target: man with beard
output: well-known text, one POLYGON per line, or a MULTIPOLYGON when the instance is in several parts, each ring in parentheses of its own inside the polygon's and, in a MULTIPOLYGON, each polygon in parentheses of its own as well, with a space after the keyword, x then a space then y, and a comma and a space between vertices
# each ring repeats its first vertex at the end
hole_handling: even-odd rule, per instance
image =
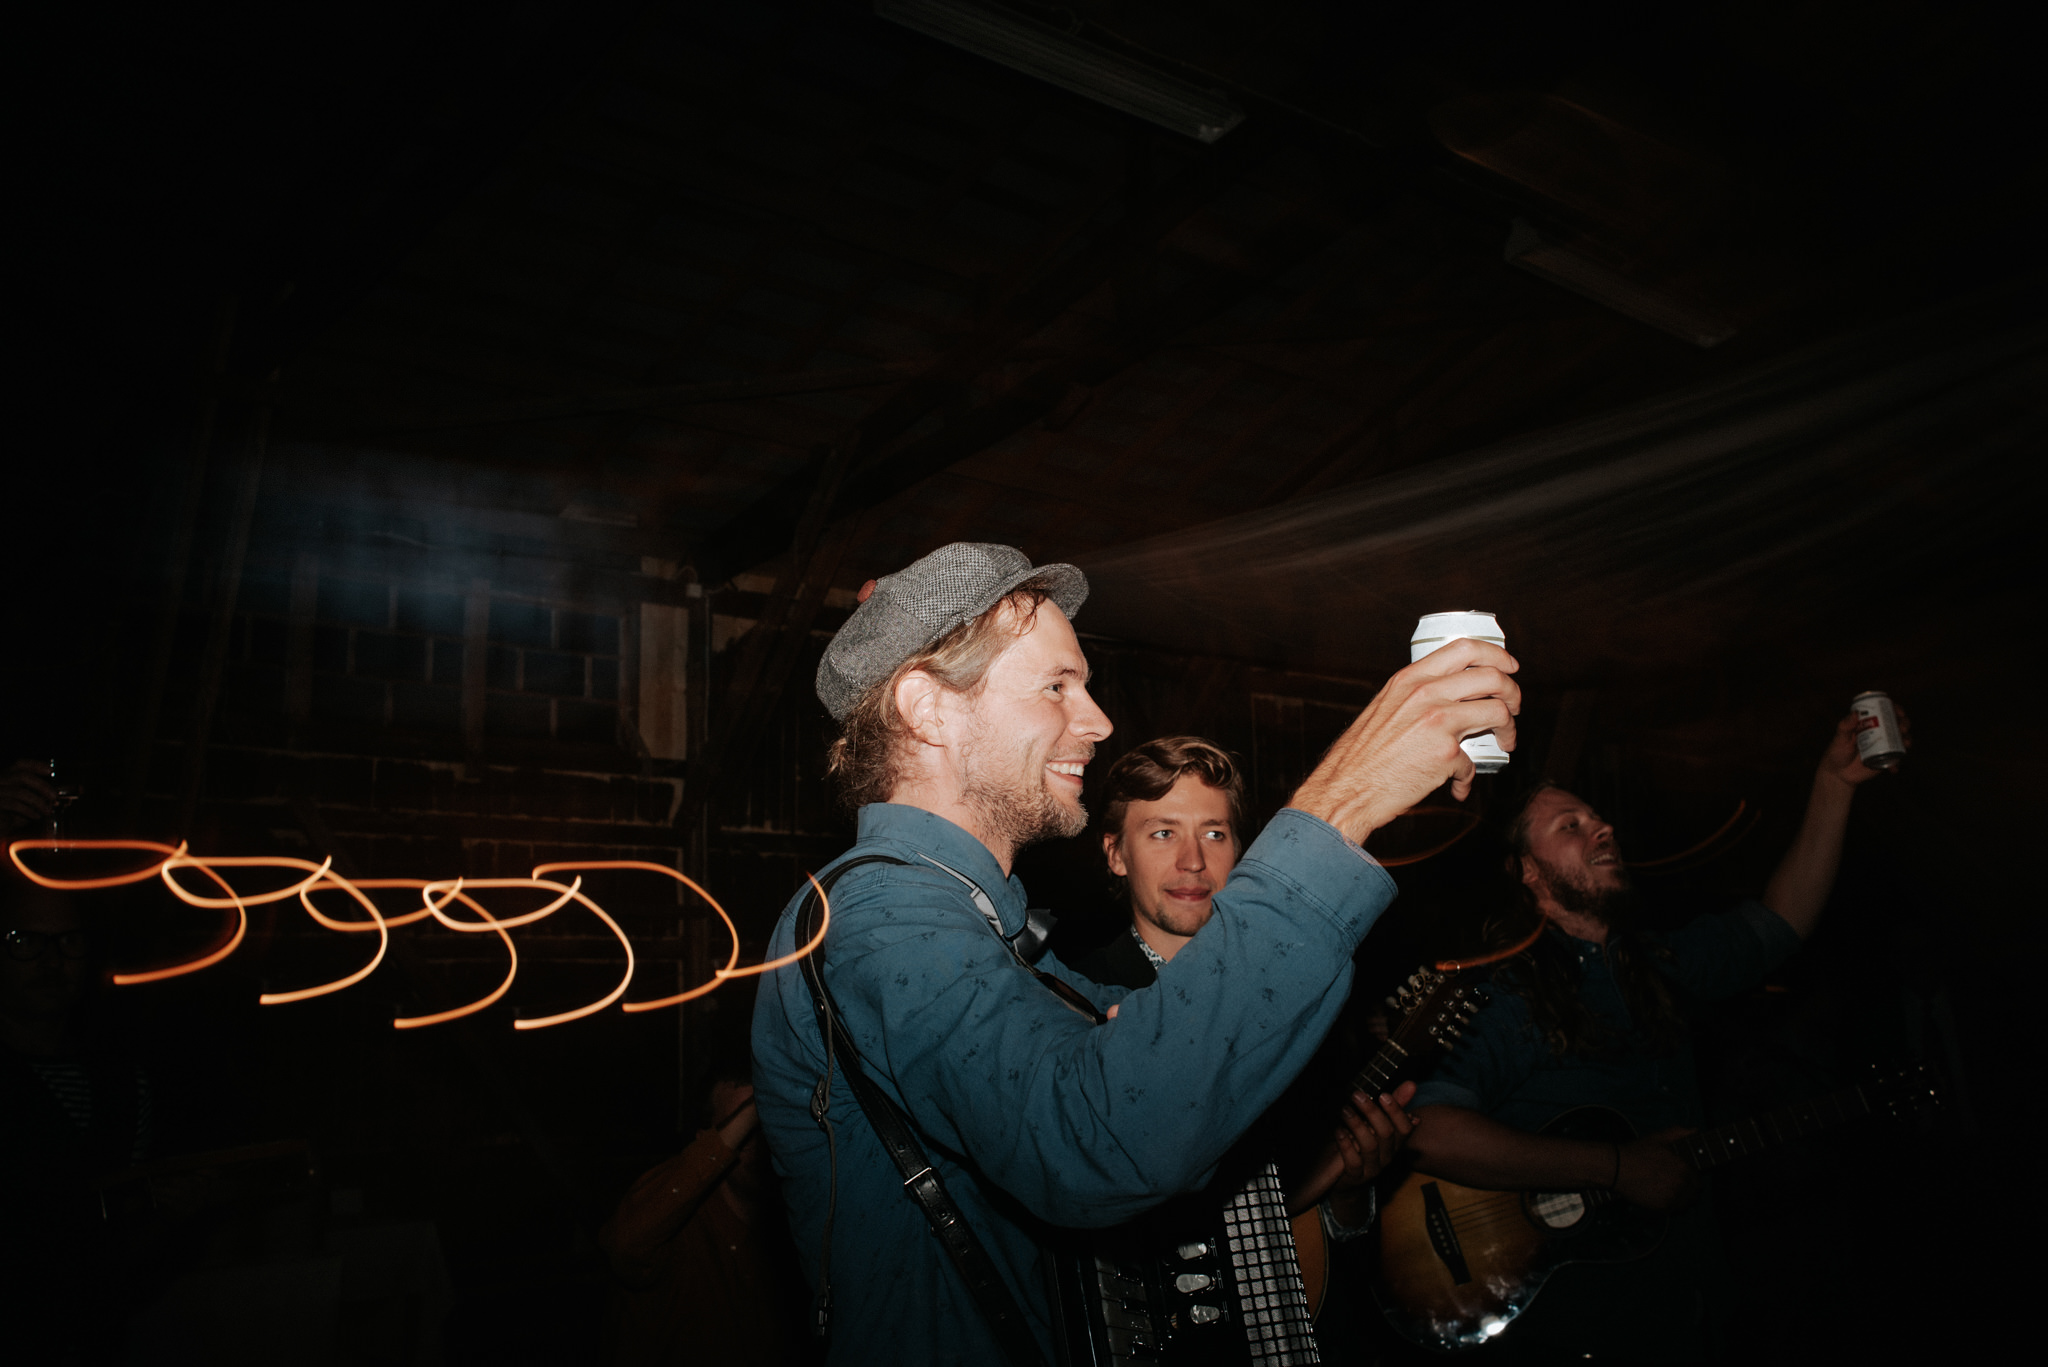
MULTIPOLYGON (((1833 886, 1855 789, 1880 773, 1861 764, 1853 715, 1842 720, 1816 771, 1801 828, 1762 894, 1722 915, 1704 916, 1667 935, 1633 925, 1633 891, 1613 829, 1584 800, 1553 784, 1539 785, 1508 824, 1509 869, 1526 903, 1549 922, 1537 943, 1496 970, 1489 1001, 1448 1058, 1415 1094, 1413 1151, 1416 1170, 1468 1186, 1500 1190, 1607 1190, 1650 1211, 1679 1212, 1653 1256, 1624 1264, 1572 1264, 1556 1274, 1499 1345, 1512 1357, 1533 1362, 1598 1360, 1697 1361, 1707 1358, 1718 1260, 1697 1173, 1667 1143, 1703 1120, 1685 1019, 1687 1008, 1752 990, 1813 931, 1833 886), (1587 1104, 1607 1107, 1629 1120, 1640 1138, 1621 1144, 1536 1134, 1561 1113, 1587 1104)), ((1504 920, 1502 933, 1519 940, 1527 918, 1504 920)))
MULTIPOLYGON (((1352 950, 1391 899, 1395 887, 1359 842, 1448 779, 1462 799, 1474 773, 1457 740, 1488 728, 1511 747, 1519 698, 1511 656, 1477 642, 1458 642, 1395 675, 1237 864, 1202 933, 1180 951, 1175 981, 1132 992, 1092 984, 1029 947, 1037 941, 1011 861, 1028 842, 1083 830, 1082 773, 1111 724, 1087 693, 1088 667, 1069 621, 1086 597, 1086 579, 1070 565, 1036 567, 1011 547, 956 543, 868 586, 819 666, 818 695, 843 728, 830 762, 860 828, 855 848, 820 874, 833 882, 823 949, 765 980, 754 1017, 755 1094, 801 1252, 831 1323, 830 1354, 838 1362, 1028 1362, 1051 1357, 1054 1338, 1036 1226, 1110 1226, 1206 1181, 1224 1153, 1304 1067, 1348 995, 1352 950), (899 1113, 913 1144, 885 1148, 899 1113), (867 1087, 853 1098, 850 1045, 867 1087)), ((808 892, 793 899, 770 937, 771 955, 794 953, 808 892)))

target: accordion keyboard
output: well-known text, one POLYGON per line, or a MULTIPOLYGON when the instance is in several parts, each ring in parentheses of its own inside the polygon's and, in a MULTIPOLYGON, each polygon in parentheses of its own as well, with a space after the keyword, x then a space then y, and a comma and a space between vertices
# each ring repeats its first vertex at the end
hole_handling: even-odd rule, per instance
POLYGON ((1290 1367, 1321 1362, 1277 1168, 1268 1164, 1210 1214, 1207 1232, 1182 1231, 1178 1238, 1099 1246, 1083 1261, 1091 1342, 1074 1360, 1116 1367, 1175 1367, 1185 1364, 1240 1363, 1290 1367))
POLYGON ((1304 1364, 1320 1362, 1284 1195, 1276 1168, 1270 1163, 1229 1201, 1224 1210, 1224 1243, 1229 1252, 1249 1361, 1262 1364, 1304 1364))

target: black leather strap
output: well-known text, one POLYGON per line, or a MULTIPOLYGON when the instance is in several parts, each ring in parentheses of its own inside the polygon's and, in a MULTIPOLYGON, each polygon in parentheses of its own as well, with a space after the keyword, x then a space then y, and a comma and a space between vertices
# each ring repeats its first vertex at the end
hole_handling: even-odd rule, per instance
MULTIPOLYGON (((857 1048, 845 1027, 822 973, 823 945, 799 962, 811 995, 824 1043, 826 1066, 813 1095, 812 1116, 826 1131, 834 1165, 832 1205, 836 1206, 836 1144, 829 1117, 831 1076, 836 1056, 844 1070, 851 1091, 903 1179, 905 1193, 917 1203, 965 1284, 1012 1367, 1045 1367, 1034 1334, 1015 1299, 919 1143, 910 1120, 863 1070, 857 1048)), ((817 1331, 823 1334, 830 1312, 830 1246, 834 1209, 827 1209, 817 1311, 817 1331)), ((799 910, 796 923, 796 943, 808 943, 816 934, 822 898, 814 887, 799 910)), ((885 855, 869 855, 846 861, 819 882, 826 891, 847 872, 866 863, 906 863, 885 855)))

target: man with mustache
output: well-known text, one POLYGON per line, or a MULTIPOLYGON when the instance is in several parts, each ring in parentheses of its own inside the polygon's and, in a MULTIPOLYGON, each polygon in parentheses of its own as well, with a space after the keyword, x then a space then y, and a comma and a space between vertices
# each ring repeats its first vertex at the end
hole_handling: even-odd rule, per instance
MULTIPOLYGON (((1086 579, 1070 565, 1035 567, 1011 547, 956 543, 870 585, 820 663, 818 695, 842 726, 832 768, 860 823, 857 845, 820 876, 874 855, 834 883, 816 990, 796 965, 765 980, 753 1023, 757 1104, 812 1284, 827 1286, 834 1362, 1028 1362, 1052 1357, 1053 1333, 1035 1227, 1112 1225, 1206 1181, 1223 1154, 1304 1066, 1348 994, 1352 950, 1394 895, 1393 883, 1360 842, 1447 779, 1462 798, 1474 773, 1457 740, 1489 728, 1512 746, 1516 662, 1499 648, 1462 641, 1397 673, 1238 862, 1176 982, 1130 992, 1088 983, 1049 955, 1039 956, 1012 859, 1029 842, 1084 830, 1081 775, 1111 724, 1087 693, 1088 667, 1069 621, 1087 596, 1086 579), (847 1051, 835 1044, 830 1075, 820 1022, 829 1012, 858 1056, 872 1106, 850 1098, 847 1051), (884 1145, 901 1114, 919 1157, 884 1145), (1084 999, 1078 1010, 1043 978, 1084 999)), ((770 938, 771 955, 792 953, 808 893, 792 900, 770 938)))
POLYGON ((1555 784, 1538 785, 1508 823, 1508 869, 1526 909, 1500 922, 1500 938, 1520 940, 1532 909, 1548 923, 1536 945, 1497 968, 1489 1001, 1414 1099, 1416 1130, 1410 1145, 1418 1171, 1472 1187, 1500 1190, 1608 1190, 1648 1211, 1681 1211, 1656 1254, 1638 1263, 1572 1265, 1560 1271, 1505 1336, 1502 1347, 1523 1360, 1704 1361, 1718 1262, 1704 1204, 1692 1207, 1700 1178, 1666 1141, 1700 1125, 1702 1117, 1686 1018, 1689 1007, 1752 990, 1812 932, 1832 890, 1855 790, 1879 772, 1861 764, 1853 715, 1842 720, 1815 773, 1801 828, 1761 897, 1662 935, 1636 926, 1631 882, 1612 826, 1580 798, 1555 784), (1564 1111, 1587 1105, 1605 1106, 1628 1118, 1641 1138, 1620 1144, 1535 1133, 1564 1111))

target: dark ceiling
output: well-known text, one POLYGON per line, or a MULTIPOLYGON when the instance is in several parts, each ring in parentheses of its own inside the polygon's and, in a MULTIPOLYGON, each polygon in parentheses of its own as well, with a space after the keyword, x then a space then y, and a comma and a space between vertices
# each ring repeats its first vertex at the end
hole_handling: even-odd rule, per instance
POLYGON ((949 539, 1010 540, 1037 558, 1078 558, 1386 476, 1759 365, 1837 335, 2022 281, 2035 266, 2043 109, 2011 6, 1898 3, 1364 6, 1320 0, 1012 6, 1098 45, 1226 93, 1247 118, 1213 145, 1172 133, 882 20, 867 3, 531 4, 242 7, 47 16, 27 43, 44 75, 17 134, 34 190, 16 283, 33 441, 51 453, 22 505, 56 508, 16 541, 31 574, 128 585, 162 519, 165 481, 208 397, 263 410, 269 431, 258 524, 313 506, 355 540, 463 555, 523 548, 615 576, 647 571, 779 590, 802 621, 828 625, 849 588, 949 539), (1506 262, 1514 223, 1728 338, 1707 349, 1506 262))

